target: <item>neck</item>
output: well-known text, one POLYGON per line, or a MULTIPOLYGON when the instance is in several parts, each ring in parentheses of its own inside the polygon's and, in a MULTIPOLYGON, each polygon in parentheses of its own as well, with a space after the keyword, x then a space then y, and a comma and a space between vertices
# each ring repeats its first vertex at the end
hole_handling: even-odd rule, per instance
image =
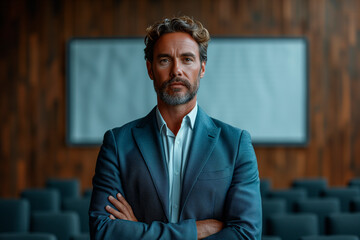
POLYGON ((158 100, 158 107, 161 114, 166 123, 168 128, 169 128, 176 136, 180 128, 183 118, 195 107, 196 103, 196 95, 192 100, 185 104, 177 105, 174 106, 166 104, 159 99, 158 100))

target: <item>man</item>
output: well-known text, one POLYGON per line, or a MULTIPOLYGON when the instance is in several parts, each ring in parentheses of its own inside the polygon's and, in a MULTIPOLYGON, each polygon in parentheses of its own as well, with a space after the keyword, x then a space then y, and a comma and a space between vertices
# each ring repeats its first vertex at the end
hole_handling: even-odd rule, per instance
POLYGON ((207 116, 197 104, 197 96, 200 80, 204 75, 207 56, 207 48, 210 37, 208 31, 198 22, 188 17, 182 17, 162 20, 147 29, 145 56, 148 75, 152 79, 157 96, 157 105, 146 117, 129 123, 121 127, 107 131, 98 157, 93 183, 93 193, 89 212, 92 239, 228 239, 261 239, 261 202, 259 190, 259 179, 256 158, 249 134, 245 131, 230 126, 207 116))

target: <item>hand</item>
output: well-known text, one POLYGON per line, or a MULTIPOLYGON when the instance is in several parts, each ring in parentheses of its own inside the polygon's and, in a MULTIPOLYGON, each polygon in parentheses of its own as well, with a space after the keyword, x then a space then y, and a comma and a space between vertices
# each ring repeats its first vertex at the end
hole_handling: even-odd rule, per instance
POLYGON ((117 198, 116 200, 113 196, 109 196, 108 199, 113 205, 116 209, 113 208, 108 205, 105 208, 108 213, 110 213, 109 217, 113 220, 118 219, 133 221, 137 222, 138 221, 135 216, 131 207, 125 199, 119 192, 116 196, 117 198))
POLYGON ((197 235, 198 239, 202 239, 214 234, 220 231, 224 228, 224 223, 220 221, 213 219, 205 219, 207 220, 196 221, 197 233, 197 235))

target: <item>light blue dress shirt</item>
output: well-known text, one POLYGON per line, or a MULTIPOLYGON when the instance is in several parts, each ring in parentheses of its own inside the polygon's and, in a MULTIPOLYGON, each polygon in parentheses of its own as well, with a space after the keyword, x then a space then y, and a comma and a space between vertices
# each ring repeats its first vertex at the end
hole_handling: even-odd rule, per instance
POLYGON ((169 176, 169 210, 170 222, 174 223, 178 222, 179 216, 179 210, 181 190, 182 186, 181 185, 183 178, 185 166, 187 160, 190 147, 197 113, 198 109, 198 105, 196 104, 192 111, 185 116, 182 121, 181 126, 176 136, 168 127, 161 114, 158 107, 156 113, 157 121, 164 148, 165 156, 167 164, 169 176))

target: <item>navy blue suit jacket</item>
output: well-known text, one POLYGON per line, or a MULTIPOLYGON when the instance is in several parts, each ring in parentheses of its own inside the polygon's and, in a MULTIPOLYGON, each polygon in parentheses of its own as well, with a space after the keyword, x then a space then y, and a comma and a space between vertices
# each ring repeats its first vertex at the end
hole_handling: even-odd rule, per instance
POLYGON ((156 120, 155 108, 145 117, 127 124, 122 127, 110 130, 105 133, 104 140, 100 150, 93 179, 93 192, 89 211, 91 239, 187 239, 197 239, 196 220, 215 219, 225 222, 225 228, 217 234, 212 235, 207 239, 261 239, 261 201, 259 187, 259 178, 256 158, 249 133, 209 117, 199 108, 195 124, 193 138, 183 178, 180 209, 180 218, 178 223, 169 223, 169 186, 167 164, 165 160, 163 147, 156 120), (135 222, 117 219, 112 221, 105 209, 105 205, 111 205, 107 199, 109 195, 115 196, 119 191, 131 206, 139 222, 135 222))

